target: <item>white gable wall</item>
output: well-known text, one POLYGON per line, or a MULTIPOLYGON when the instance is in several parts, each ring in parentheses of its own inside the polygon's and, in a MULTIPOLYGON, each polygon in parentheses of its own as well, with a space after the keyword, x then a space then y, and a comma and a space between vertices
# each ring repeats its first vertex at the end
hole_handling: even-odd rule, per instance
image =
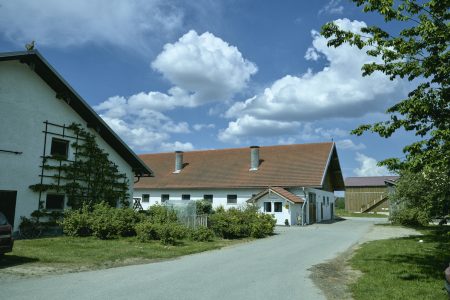
MULTIPOLYGON (((17 191, 15 218, 14 224, 16 229, 19 224, 20 216, 27 216, 38 208, 38 194, 29 189, 30 185, 40 183, 40 177, 43 151, 44 147, 44 121, 48 120, 49 122, 61 125, 68 125, 75 122, 81 124, 86 130, 86 122, 65 102, 56 98, 56 92, 52 89, 33 71, 26 64, 22 64, 17 61, 0 62, 0 149, 23 152, 19 155, 0 152, 0 190, 8 190, 17 191)), ((109 159, 118 165, 120 172, 126 174, 129 180, 130 199, 132 194, 134 173, 129 165, 96 133, 91 130, 90 131, 97 135, 97 142, 109 155, 109 159)), ((49 155, 52 135, 47 135, 47 155, 49 155)), ((69 153, 69 159, 73 158, 73 153, 69 153)))

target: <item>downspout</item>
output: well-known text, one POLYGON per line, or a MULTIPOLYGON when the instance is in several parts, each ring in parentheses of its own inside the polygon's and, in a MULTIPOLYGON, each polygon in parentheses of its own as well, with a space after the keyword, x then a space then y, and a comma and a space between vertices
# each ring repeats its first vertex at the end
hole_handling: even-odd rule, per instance
POLYGON ((308 199, 306 195, 305 189, 303 186, 302 189, 304 195, 305 201, 302 206, 302 222, 301 226, 305 226, 306 214, 304 209, 308 201, 308 199))

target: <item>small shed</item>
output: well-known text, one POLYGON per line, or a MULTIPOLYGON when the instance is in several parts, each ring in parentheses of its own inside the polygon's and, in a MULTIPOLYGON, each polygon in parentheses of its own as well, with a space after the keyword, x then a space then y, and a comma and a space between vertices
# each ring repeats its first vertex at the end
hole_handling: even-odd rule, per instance
POLYGON ((386 181, 394 182, 400 177, 396 176, 372 176, 370 177, 349 177, 345 179, 345 209, 350 212, 385 212, 389 211, 388 195, 389 195, 386 181))

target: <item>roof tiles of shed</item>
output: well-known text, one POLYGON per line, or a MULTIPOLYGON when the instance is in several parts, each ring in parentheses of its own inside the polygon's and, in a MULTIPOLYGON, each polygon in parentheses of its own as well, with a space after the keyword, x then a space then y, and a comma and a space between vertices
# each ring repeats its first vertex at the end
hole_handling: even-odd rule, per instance
POLYGON ((362 187, 381 186, 386 186, 385 181, 391 181, 395 182, 399 177, 400 176, 369 176, 367 177, 349 177, 345 179, 345 186, 348 187, 362 187))
POLYGON ((215 150, 195 151, 183 153, 183 169, 178 173, 174 175, 175 153, 144 154, 139 156, 145 163, 151 166, 155 177, 149 178, 141 178, 139 182, 135 184, 135 188, 234 188, 278 186, 283 187, 295 187, 302 186, 321 187, 323 178, 334 147, 334 143, 316 143, 312 144, 305 144, 259 147, 260 163, 258 171, 250 171, 250 148, 242 148, 215 150))

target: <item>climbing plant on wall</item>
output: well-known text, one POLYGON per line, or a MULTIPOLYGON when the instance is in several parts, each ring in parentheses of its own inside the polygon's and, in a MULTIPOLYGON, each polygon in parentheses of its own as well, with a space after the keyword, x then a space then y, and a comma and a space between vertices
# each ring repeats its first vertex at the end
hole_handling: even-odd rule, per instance
MULTIPOLYGON (((66 157, 48 156, 44 157, 42 168, 52 174, 53 183, 41 183, 29 186, 31 189, 38 192, 50 191, 57 192, 64 192, 67 196, 68 200, 67 204, 75 209, 81 208, 85 204, 91 207, 95 204, 105 202, 112 206, 116 206, 119 202, 121 206, 128 206, 128 180, 125 174, 119 172, 118 166, 108 158, 108 153, 99 147, 96 141, 95 135, 82 128, 80 124, 73 123, 66 128, 72 131, 76 137, 75 141, 71 143, 74 154, 74 161, 69 161, 66 157)), ((39 206, 43 209, 43 201, 39 206)))

